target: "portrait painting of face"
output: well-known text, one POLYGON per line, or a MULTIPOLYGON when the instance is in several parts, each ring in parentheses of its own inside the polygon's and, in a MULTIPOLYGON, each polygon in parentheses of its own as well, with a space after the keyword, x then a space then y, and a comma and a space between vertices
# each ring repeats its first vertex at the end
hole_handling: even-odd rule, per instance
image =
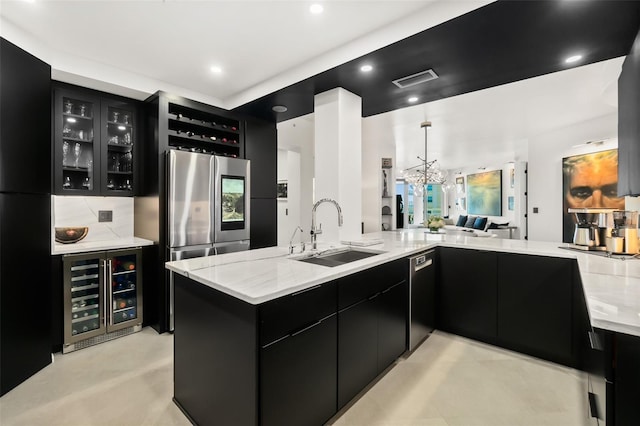
POLYGON ((609 208, 624 210, 625 206, 624 197, 618 197, 617 193, 618 173, 618 149, 614 149, 586 154, 564 158, 562 163, 563 173, 563 242, 572 242, 575 220, 574 215, 567 212, 568 208, 609 208))

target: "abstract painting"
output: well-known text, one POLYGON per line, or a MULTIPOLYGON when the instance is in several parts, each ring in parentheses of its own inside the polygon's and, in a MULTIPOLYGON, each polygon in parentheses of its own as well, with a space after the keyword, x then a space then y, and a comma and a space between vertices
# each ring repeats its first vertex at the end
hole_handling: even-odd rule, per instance
POLYGON ((468 175, 467 178, 467 193, 468 213, 472 214, 492 216, 501 216, 502 212, 502 170, 491 171, 468 175))

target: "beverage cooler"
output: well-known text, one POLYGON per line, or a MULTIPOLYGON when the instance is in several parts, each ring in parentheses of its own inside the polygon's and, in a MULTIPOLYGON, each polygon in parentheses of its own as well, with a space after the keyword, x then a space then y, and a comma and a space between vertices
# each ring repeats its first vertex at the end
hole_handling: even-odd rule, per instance
POLYGON ((64 335, 63 354, 142 330, 142 266, 140 249, 125 250, 96 252, 78 255, 67 255, 63 256, 64 272, 64 335))

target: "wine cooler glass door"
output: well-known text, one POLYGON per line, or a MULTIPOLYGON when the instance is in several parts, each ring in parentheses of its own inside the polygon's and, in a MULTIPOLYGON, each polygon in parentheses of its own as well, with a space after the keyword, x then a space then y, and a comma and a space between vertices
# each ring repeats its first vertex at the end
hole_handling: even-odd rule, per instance
POLYGON ((126 250, 115 252, 107 258, 107 262, 109 271, 108 283, 110 314, 108 322, 108 332, 128 327, 142 323, 142 311, 141 288, 142 282, 140 250, 135 250, 126 250))
POLYGON ((64 257, 64 276, 65 290, 64 306, 65 344, 73 343, 103 334, 106 330, 104 296, 104 263, 100 255, 93 254, 91 255, 70 255, 64 257))

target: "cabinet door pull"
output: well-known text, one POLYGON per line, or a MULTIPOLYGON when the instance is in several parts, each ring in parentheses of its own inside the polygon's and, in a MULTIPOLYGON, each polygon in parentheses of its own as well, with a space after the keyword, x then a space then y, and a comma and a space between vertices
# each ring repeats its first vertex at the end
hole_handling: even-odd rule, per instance
POLYGON ((296 296, 306 292, 314 290, 321 287, 323 285, 319 284, 305 289, 290 294, 290 296, 296 296))
POLYGON ((295 337, 295 336, 308 330, 314 327, 322 322, 322 320, 319 320, 309 325, 291 334, 291 337, 295 337))
POLYGON ((601 342, 600 337, 595 331, 588 331, 588 336, 590 343, 591 348, 595 350, 602 351, 603 351, 603 347, 601 342))

